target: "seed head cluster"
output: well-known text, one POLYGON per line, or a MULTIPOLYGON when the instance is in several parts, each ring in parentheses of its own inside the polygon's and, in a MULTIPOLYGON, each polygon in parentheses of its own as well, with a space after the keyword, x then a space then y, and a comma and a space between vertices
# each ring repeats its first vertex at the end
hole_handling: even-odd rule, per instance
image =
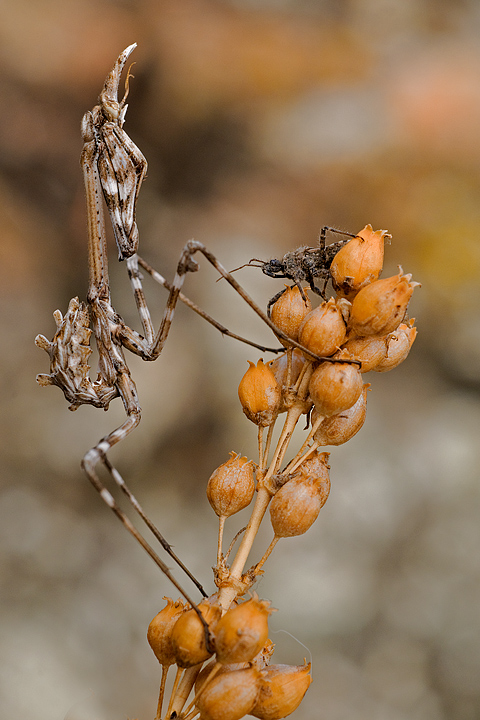
POLYGON ((218 591, 194 608, 169 599, 148 628, 148 640, 163 670, 157 720, 161 720, 164 680, 168 668, 176 663, 178 671, 165 719, 176 717, 191 720, 237 720, 249 714, 261 720, 279 720, 291 714, 301 702, 311 682, 310 665, 284 665, 271 663, 274 647, 268 636, 268 621, 273 609, 268 601, 259 599, 251 589, 279 540, 304 534, 316 520, 330 493, 329 454, 322 448, 341 445, 355 436, 365 422, 370 382, 364 382, 365 372, 387 372, 405 360, 418 332, 406 309, 417 283, 400 268, 397 275, 381 279, 386 231, 375 231, 368 225, 339 249, 331 264, 330 275, 335 295, 313 308, 306 289, 293 284, 271 301, 271 318, 280 332, 302 346, 294 348, 281 336, 285 351, 272 362, 251 362, 238 387, 240 403, 247 418, 258 427, 258 458, 254 462, 231 451, 229 458, 213 472, 207 484, 207 497, 219 521, 217 561, 213 574, 218 591), (248 568, 247 563, 258 529, 266 516, 271 521, 272 539, 261 558, 248 568), (226 553, 222 544, 226 521, 254 503, 247 526, 235 534, 226 553), (294 431, 302 417, 306 433, 300 447, 290 450, 294 431), (190 691, 194 698, 187 704, 190 691))

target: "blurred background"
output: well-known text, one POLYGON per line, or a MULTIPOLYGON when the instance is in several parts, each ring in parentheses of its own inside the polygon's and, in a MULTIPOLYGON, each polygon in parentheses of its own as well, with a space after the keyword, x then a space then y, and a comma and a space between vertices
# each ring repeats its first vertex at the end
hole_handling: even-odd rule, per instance
MULTIPOLYGON (((294 717, 305 720, 474 720, 480 717, 480 403, 480 4, 475 0, 40 0, 3 3, 0 30, 0 162, 2 366, 0 537, 1 635, 0 715, 40 720, 145 720, 154 717, 160 669, 145 640, 147 625, 174 590, 91 489, 79 468, 82 454, 124 419, 118 399, 107 414, 86 406, 71 414, 60 391, 36 385, 36 372, 48 372, 48 357, 33 345, 36 333, 54 336, 53 310, 66 311, 70 297, 87 295, 86 232, 79 125, 83 113, 94 105, 106 75, 123 48, 137 41, 125 129, 150 161, 137 208, 141 255, 171 279, 183 244, 192 237, 205 243, 229 269, 255 258, 279 257, 299 245, 315 245, 322 224, 356 232, 367 223, 392 233, 383 276, 394 274, 399 264, 420 283, 409 309, 420 331, 409 359, 392 373, 373 375, 366 425, 346 446, 331 449, 331 495, 316 524, 304 537, 280 541, 256 590, 279 610, 270 621, 276 662, 299 663, 312 658, 314 682, 294 717)), ((237 385, 246 368, 261 355, 221 334, 181 307, 164 353, 154 365, 128 357, 144 413, 141 425, 112 455, 117 467, 182 558, 210 591, 216 546, 216 518, 205 497, 206 480, 232 449, 255 459, 256 431, 238 406, 237 385)), ((201 272, 187 278, 186 292, 231 330, 275 347, 271 334, 201 260, 201 272)), ((128 322, 139 328, 124 268, 110 243, 113 303, 128 322)), ((283 285, 248 267, 236 276, 263 306, 283 285)), ((165 303, 165 290, 145 282, 152 313, 157 324, 165 303)), ((272 537, 267 526, 254 551, 257 560, 272 537)), ((231 537, 241 525, 242 518, 226 525, 231 537)))

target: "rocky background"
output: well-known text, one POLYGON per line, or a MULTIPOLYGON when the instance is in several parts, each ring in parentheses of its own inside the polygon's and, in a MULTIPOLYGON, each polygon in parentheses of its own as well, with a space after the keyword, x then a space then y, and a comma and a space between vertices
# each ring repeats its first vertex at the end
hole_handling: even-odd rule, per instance
MULTIPOLYGON (((410 306, 420 331, 409 359, 391 374, 373 374, 366 424, 360 434, 330 455, 332 493, 315 526, 302 538, 283 540, 273 553, 257 591, 279 609, 270 622, 277 662, 299 663, 312 657, 314 682, 294 718, 306 720, 473 720, 480 715, 480 443, 480 5, 474 0, 175 0, 19 0, 1 5, 0 44, 1 392, 0 582, 2 595, 0 697, 1 717, 34 720, 146 720, 155 714, 159 667, 145 640, 146 627, 172 589, 83 478, 79 465, 83 453, 124 418, 119 400, 106 414, 87 406, 71 415, 60 391, 36 386, 35 373, 48 371, 48 358, 32 344, 36 334, 54 335, 53 311, 87 289, 86 233, 79 125, 83 113, 94 105, 106 75, 121 49, 137 41, 126 129, 148 158, 149 172, 137 204, 142 256, 171 278, 183 243, 192 236, 208 245, 229 269, 255 258, 270 259, 302 244, 315 245, 322 224, 357 232, 368 222, 393 234, 383 276, 395 273, 398 263, 421 284, 410 306)), ((216 520, 203 492, 209 476, 232 450, 255 457, 255 429, 242 414, 236 393, 240 377, 258 353, 221 335, 181 308, 165 351, 155 365, 128 358, 143 407, 143 424, 111 455, 144 506, 196 575, 210 588, 216 545, 216 520)), ((269 332, 202 261, 201 272, 188 278, 187 293, 229 328, 267 344, 275 343, 269 332)), ((124 268, 111 245, 111 276, 114 305, 130 324, 138 325, 124 268)), ((251 268, 236 276, 262 305, 283 286, 251 268)), ((165 303, 164 290, 148 285, 148 297, 157 323, 165 303)), ((268 527, 258 544, 258 558, 271 537, 268 527)))

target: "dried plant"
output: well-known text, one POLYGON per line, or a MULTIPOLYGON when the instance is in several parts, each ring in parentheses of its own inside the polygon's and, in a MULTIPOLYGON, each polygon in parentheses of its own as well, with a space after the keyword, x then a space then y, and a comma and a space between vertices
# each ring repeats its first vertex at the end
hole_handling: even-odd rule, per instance
POLYGON ((369 383, 362 382, 365 371, 390 371, 406 358, 416 335, 414 321, 407 318, 407 306, 416 284, 401 270, 393 277, 381 279, 386 231, 373 231, 370 225, 327 246, 325 228, 317 248, 301 247, 278 260, 254 261, 267 275, 286 278, 294 282, 269 300, 265 314, 203 244, 191 240, 182 251, 175 278, 171 284, 138 255, 138 231, 135 220, 136 201, 146 169, 146 160, 124 130, 129 74, 123 99, 118 101, 118 88, 123 68, 135 45, 131 45, 120 55, 105 82, 98 105, 84 116, 82 161, 87 201, 90 281, 86 304, 72 298, 66 316, 54 312, 57 330, 51 342, 41 335, 35 340, 50 356, 50 373, 37 376, 39 384, 60 386, 73 411, 84 403, 107 409, 113 398, 121 397, 128 418, 86 454, 82 464, 89 479, 115 514, 182 594, 186 602, 170 600, 149 625, 147 638, 162 668, 156 720, 161 719, 167 671, 174 664, 178 669, 164 718, 236 720, 248 714, 267 720, 283 719, 298 707, 311 681, 310 667, 272 664, 274 646, 268 638, 269 601, 260 600, 252 590, 278 540, 306 533, 330 495, 329 454, 322 448, 344 444, 359 431, 365 420, 369 383), (186 273, 199 269, 192 256, 199 251, 273 331, 284 348, 270 351, 283 353, 273 361, 252 363, 239 383, 238 394, 245 416, 257 426, 258 458, 249 460, 234 453, 207 480, 207 498, 219 520, 214 579, 217 591, 209 596, 176 555, 138 502, 106 455, 112 446, 127 437, 141 420, 135 385, 124 357, 125 349, 149 361, 158 358, 165 343, 179 298, 225 334, 248 343, 264 352, 270 350, 232 334, 180 293, 186 273), (129 328, 113 307, 110 295, 102 195, 112 224, 120 260, 125 260, 144 334, 129 328), (205 599, 195 603, 125 514, 95 471, 101 462, 164 549, 193 580, 205 599), (142 288, 139 266, 170 291, 160 328, 155 333, 142 288), (269 508, 273 537, 261 558, 248 567, 251 547, 269 508), (227 551, 223 552, 226 520, 254 502, 247 528, 236 529, 227 551), (90 337, 93 331, 99 355, 98 377, 92 382, 89 375, 90 337), (305 415, 307 421, 300 447, 291 448, 295 428, 305 415), (303 281, 323 300, 313 310, 303 281), (336 295, 327 300, 326 293, 330 280, 336 295), (322 291, 314 285, 317 277, 325 282, 322 291), (235 555, 232 549, 242 537, 235 555))

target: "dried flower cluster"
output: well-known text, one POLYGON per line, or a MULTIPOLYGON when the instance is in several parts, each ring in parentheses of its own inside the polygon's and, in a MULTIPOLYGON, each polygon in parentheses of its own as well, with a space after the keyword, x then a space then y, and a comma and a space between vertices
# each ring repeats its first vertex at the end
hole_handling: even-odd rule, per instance
POLYGON ((274 647, 268 637, 268 618, 272 611, 269 601, 259 600, 255 594, 243 599, 263 570, 263 566, 279 539, 304 534, 315 521, 330 492, 328 454, 320 448, 344 444, 358 432, 365 421, 368 384, 363 381, 364 372, 391 370, 405 359, 416 336, 414 321, 407 318, 407 306, 416 285, 402 270, 391 278, 379 279, 383 264, 385 231, 374 232, 369 224, 341 248, 331 263, 330 274, 336 295, 313 309, 297 286, 287 287, 272 307, 271 317, 278 329, 302 345, 305 353, 284 343, 287 351, 271 363, 251 363, 237 390, 245 414, 258 428, 258 462, 231 453, 229 459, 214 471, 207 484, 207 498, 220 521, 215 576, 217 592, 198 606, 203 622, 196 610, 170 599, 148 628, 148 640, 163 669, 157 718, 161 719, 166 673, 171 664, 178 668, 165 718, 180 717, 189 720, 238 720, 248 714, 264 720, 280 720, 296 710, 311 682, 310 665, 295 666, 270 664, 274 647), (245 571, 252 544, 268 508, 274 537, 261 559, 245 571), (257 494, 248 526, 235 536, 226 554, 222 553, 225 520, 249 505, 257 494), (294 429, 302 416, 307 416, 307 436, 299 449, 285 462, 294 429), (232 549, 239 535, 244 534, 236 555, 230 563, 232 549), (276 434, 274 428, 281 415, 285 421, 276 434), (311 353, 327 359, 312 361, 311 353))

